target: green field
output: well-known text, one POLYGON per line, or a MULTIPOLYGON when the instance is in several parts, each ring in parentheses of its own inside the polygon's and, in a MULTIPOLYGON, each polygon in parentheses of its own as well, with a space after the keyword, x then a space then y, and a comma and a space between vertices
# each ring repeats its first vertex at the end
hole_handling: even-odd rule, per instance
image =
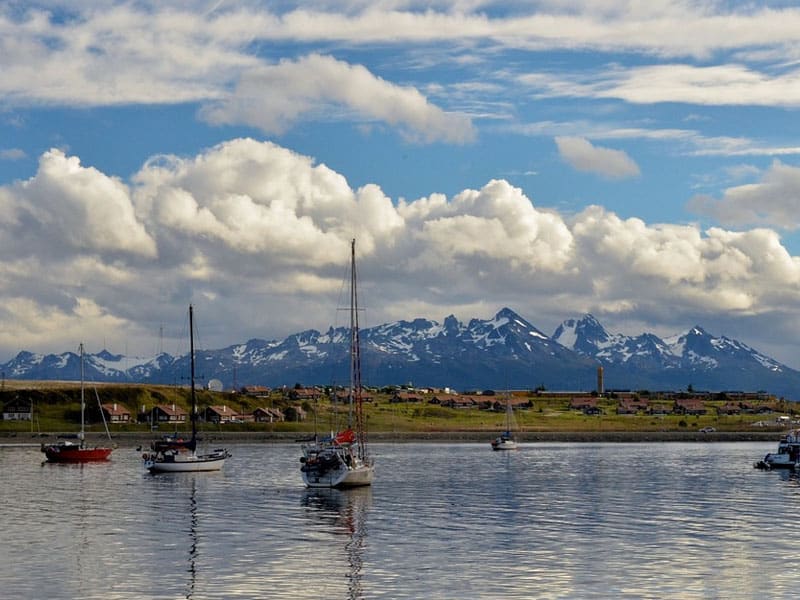
MULTIPOLYGON (((773 403, 774 412, 763 414, 718 415, 717 410, 725 401, 719 400, 705 402, 706 414, 697 416, 673 414, 653 415, 643 412, 633 415, 617 415, 618 401, 613 398, 598 398, 601 415, 587 415, 569 408, 569 399, 530 392, 528 397, 533 407, 514 411, 514 429, 520 432, 697 432, 710 426, 719 432, 779 431, 787 428, 786 423, 777 422, 778 415, 794 415, 794 403, 785 402, 773 403)), ((392 403, 390 393, 372 392, 373 401, 365 404, 368 429, 373 432, 423 433, 430 432, 495 432, 505 428, 505 412, 473 408, 448 408, 423 401, 392 403)), ((237 413, 250 414, 257 408, 303 408, 305 420, 268 423, 200 423, 201 429, 237 432, 310 432, 337 429, 347 420, 348 407, 341 405, 333 405, 326 399, 311 401, 290 401, 279 392, 263 397, 197 390, 199 410, 211 405, 223 405, 237 413)), ((52 382, 22 382, 6 381, 0 393, 0 406, 14 402, 33 406, 33 419, 21 421, 0 420, 0 432, 65 432, 78 430, 80 422, 80 386, 76 383, 52 382)), ((117 403, 130 410, 134 423, 109 423, 110 432, 150 432, 149 422, 134 422, 144 406, 145 413, 155 405, 176 405, 189 412, 190 397, 188 388, 176 386, 99 384, 85 389, 87 431, 102 432, 104 427, 96 399, 105 404, 117 403)), ((175 425, 161 424, 161 430, 188 429, 188 424, 175 425)), ((514 397, 526 396, 518 391, 514 397)))

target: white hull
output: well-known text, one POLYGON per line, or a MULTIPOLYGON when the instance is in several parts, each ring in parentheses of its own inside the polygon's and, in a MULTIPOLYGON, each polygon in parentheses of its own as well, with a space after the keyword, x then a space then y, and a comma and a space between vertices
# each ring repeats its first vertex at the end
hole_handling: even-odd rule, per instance
POLYGON ((303 447, 303 454, 301 472, 305 486, 313 488, 337 488, 367 486, 372 484, 374 473, 374 467, 370 459, 365 460, 355 455, 353 447, 348 445, 326 444, 316 444, 303 447))
POLYGON ((190 303, 189 308, 190 359, 192 414, 191 412, 192 434, 190 441, 179 445, 165 444, 163 446, 159 443, 154 444, 155 454, 143 454, 144 466, 150 473, 199 472, 218 471, 223 468, 225 460, 232 455, 224 448, 215 449, 205 454, 198 455, 196 451, 197 435, 196 427, 197 415, 197 404, 195 390, 195 362, 194 341, 193 308, 190 303), (186 451, 189 447, 192 451, 186 451))
POLYGON ((782 437, 778 445, 778 451, 774 453, 769 453, 760 461, 754 464, 755 468, 766 469, 800 469, 800 430, 793 430, 782 437))
POLYGON ((492 444, 492 449, 496 451, 500 451, 517 450, 518 446, 516 442, 511 440, 508 440, 499 442, 492 444))
POLYGON ((791 458, 788 453, 768 453, 763 460, 756 464, 756 467, 768 469, 796 469, 798 462, 791 458))
POLYGON ((329 471, 323 474, 318 474, 311 472, 303 472, 302 474, 305 485, 310 488, 338 488, 368 486, 372 484, 374 472, 374 467, 370 465, 363 465, 354 467, 343 467, 329 471))
POLYGON ((152 473, 179 472, 194 472, 217 471, 222 469, 226 459, 231 455, 226 451, 217 451, 213 453, 205 455, 200 455, 183 453, 169 454, 155 458, 146 459, 144 463, 145 468, 152 473))
POLYGON ((349 389, 350 417, 347 429, 338 433, 327 440, 304 446, 301 461, 301 475, 306 486, 312 488, 341 488, 367 486, 372 484, 374 473, 373 460, 368 456, 366 445, 365 417, 363 413, 363 406, 358 328, 358 306, 356 290, 355 239, 351 245, 350 326, 350 385, 349 389))

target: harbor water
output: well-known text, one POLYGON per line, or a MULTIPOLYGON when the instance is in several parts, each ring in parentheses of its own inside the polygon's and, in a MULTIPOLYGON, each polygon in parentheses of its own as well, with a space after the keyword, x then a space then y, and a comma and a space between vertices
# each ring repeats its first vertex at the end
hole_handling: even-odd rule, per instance
POLYGON ((150 475, 142 470, 140 451, 119 447, 107 463, 76 465, 43 464, 38 446, 0 446, 2 559, 0 563, 0 596, 17 599, 308 599, 633 598, 793 598, 798 594, 797 539, 794 526, 800 507, 800 484, 793 474, 755 470, 752 464, 775 446, 771 443, 530 443, 513 452, 491 452, 488 435, 486 444, 372 444, 377 469, 374 486, 346 491, 305 489, 301 482, 298 444, 230 444, 232 455, 222 472, 150 475))

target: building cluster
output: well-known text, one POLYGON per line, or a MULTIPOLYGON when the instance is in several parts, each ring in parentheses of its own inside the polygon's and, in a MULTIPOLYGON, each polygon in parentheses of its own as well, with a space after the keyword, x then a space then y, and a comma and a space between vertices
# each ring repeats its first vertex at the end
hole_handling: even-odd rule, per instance
MULTIPOLYGON (((621 415, 704 415, 714 410, 719 415, 760 414, 779 412, 782 408, 776 399, 763 392, 647 392, 615 391, 585 393, 564 391, 524 390, 499 392, 492 390, 458 393, 450 389, 412 388, 382 389, 380 397, 391 403, 424 403, 448 408, 504 411, 509 403, 515 410, 533 409, 535 403, 546 401, 549 406, 563 402, 563 409, 591 415, 614 413, 621 415)), ((229 398, 247 398, 247 402, 239 402, 241 409, 229 404, 208 405, 199 415, 199 419, 208 423, 269 423, 306 420, 308 404, 324 399, 344 404, 349 401, 349 394, 346 388, 329 389, 297 386, 280 388, 280 408, 273 405, 273 389, 262 386, 244 386, 229 398), (251 407, 263 400, 263 405, 251 407)), ((189 412, 178 404, 161 403, 150 406, 140 406, 134 411, 119 402, 101 404, 104 420, 111 424, 144 423, 155 425, 188 423, 189 412)), ((2 415, 3 420, 32 420, 33 406, 31 401, 18 396, 4 404, 2 415)), ((374 393, 365 389, 361 400, 373 403, 374 393)), ((597 382, 602 387, 602 372, 597 382)))
MULTIPOLYGON (((288 403, 282 408, 267 406, 261 406, 245 409, 226 404, 221 404, 208 406, 199 413, 198 417, 201 421, 218 424, 235 423, 273 423, 285 421, 304 421, 308 415, 301 405, 288 403)), ((161 403, 150 406, 143 405, 132 411, 129 407, 120 403, 115 402, 101 404, 102 419, 111 424, 144 423, 155 425, 188 423, 190 418, 188 410, 178 404, 170 403, 161 403)), ((28 399, 17 397, 6 402, 2 409, 2 419, 9 421, 31 421, 33 417, 33 403, 28 399)), ((262 386, 247 386, 240 390, 241 394, 251 398, 268 400, 272 392, 270 388, 262 386)), ((284 399, 298 400, 293 394, 283 393, 284 399)))
POLYGON ((388 401, 392 403, 425 403, 456 409, 505 410, 507 401, 515 409, 533 409, 536 398, 546 398, 552 407, 553 402, 563 401, 565 410, 578 411, 588 415, 596 415, 611 412, 621 415, 645 414, 650 415, 704 415, 713 410, 719 415, 764 414, 780 411, 779 403, 772 397, 762 392, 689 393, 685 392, 660 392, 649 398, 631 391, 612 391, 602 395, 595 392, 591 394, 563 391, 556 392, 538 391, 533 398, 528 391, 500 393, 489 390, 478 393, 462 394, 432 390, 396 390, 388 401))

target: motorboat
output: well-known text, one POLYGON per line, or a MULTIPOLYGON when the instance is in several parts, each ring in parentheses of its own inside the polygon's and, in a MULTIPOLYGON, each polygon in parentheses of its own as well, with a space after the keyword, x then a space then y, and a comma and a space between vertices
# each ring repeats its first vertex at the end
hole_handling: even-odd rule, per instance
POLYGON ((800 429, 795 429, 790 431, 781 437, 778 446, 777 451, 768 453, 761 460, 754 463, 754 467, 765 470, 780 469, 793 469, 800 468, 800 429))

